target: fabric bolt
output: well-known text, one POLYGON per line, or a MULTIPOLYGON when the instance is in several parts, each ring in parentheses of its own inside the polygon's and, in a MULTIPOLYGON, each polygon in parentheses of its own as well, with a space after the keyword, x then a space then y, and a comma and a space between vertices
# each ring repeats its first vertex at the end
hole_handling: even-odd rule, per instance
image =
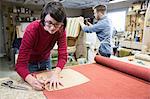
POLYGON ((150 55, 144 54, 136 54, 134 55, 136 59, 138 59, 150 62, 150 55))
POLYGON ((73 17, 75 18, 67 18, 67 24, 66 31, 67 37, 77 37, 79 35, 80 29, 80 24, 78 20, 78 17, 73 17))
POLYGON ((96 56, 95 59, 97 63, 111 68, 115 69, 119 71, 124 72, 126 73, 142 79, 146 80, 150 82, 150 69, 142 67, 136 66, 136 65, 123 62, 112 59, 110 59, 100 56, 96 56))

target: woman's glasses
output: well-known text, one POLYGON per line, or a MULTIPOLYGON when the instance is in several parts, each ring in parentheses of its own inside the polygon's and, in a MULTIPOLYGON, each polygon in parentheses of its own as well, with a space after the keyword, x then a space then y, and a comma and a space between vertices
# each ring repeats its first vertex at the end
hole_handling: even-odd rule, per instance
POLYGON ((49 27, 54 26, 55 28, 59 28, 65 24, 61 23, 53 23, 50 21, 45 21, 45 25, 49 27))

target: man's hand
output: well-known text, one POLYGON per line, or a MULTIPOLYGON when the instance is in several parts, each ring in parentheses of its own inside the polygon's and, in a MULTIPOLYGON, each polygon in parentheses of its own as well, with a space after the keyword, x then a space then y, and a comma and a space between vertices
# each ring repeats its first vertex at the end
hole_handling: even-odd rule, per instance
POLYGON ((89 22, 86 23, 90 26, 91 26, 93 25, 89 22))
POLYGON ((59 86, 64 86, 60 83, 59 79, 59 77, 60 79, 59 74, 61 70, 59 67, 56 67, 56 68, 51 77, 52 78, 47 79, 44 83, 46 85, 48 85, 48 89, 51 90, 55 90, 59 88, 59 86))
POLYGON ((78 20, 80 24, 84 23, 84 18, 82 17, 78 17, 78 20))
POLYGON ((26 76, 28 77, 25 78, 25 82, 26 81, 31 85, 33 89, 41 91, 42 90, 44 90, 44 82, 41 82, 39 81, 34 77, 30 74, 26 76))
POLYGON ((86 26, 84 23, 84 18, 82 17, 78 17, 78 20, 81 26, 82 29, 84 26, 86 26))

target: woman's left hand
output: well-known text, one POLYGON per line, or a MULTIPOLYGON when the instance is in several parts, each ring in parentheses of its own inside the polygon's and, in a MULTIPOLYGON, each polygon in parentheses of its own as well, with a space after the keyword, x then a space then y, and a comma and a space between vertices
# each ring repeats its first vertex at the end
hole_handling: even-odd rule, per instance
POLYGON ((60 80, 59 73, 55 72, 53 72, 51 77, 49 78, 51 79, 47 79, 44 84, 47 85, 48 83, 48 89, 51 90, 55 90, 59 88, 59 86, 63 86, 60 81, 59 78, 60 80))

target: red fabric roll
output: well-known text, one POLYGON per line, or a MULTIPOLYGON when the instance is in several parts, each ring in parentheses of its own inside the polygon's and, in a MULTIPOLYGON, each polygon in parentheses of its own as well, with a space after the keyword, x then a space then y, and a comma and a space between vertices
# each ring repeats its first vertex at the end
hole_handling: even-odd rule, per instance
POLYGON ((150 82, 150 69, 134 65, 135 64, 131 64, 116 60, 108 58, 98 55, 95 57, 95 61, 100 64, 104 66, 106 66, 120 71, 131 75, 142 79, 150 82))

